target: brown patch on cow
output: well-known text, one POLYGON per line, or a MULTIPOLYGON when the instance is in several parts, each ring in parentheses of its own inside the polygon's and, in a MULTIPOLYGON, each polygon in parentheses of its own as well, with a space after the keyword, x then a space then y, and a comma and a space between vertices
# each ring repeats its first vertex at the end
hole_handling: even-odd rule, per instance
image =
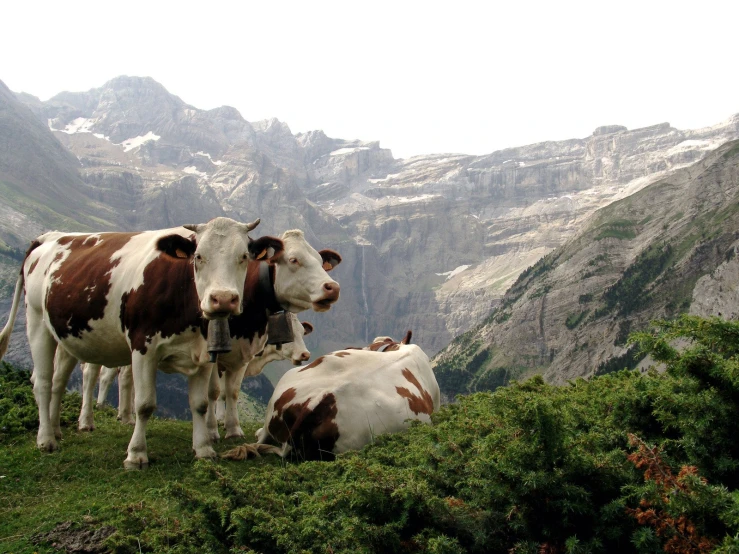
POLYGON ((321 356, 309 364, 301 368, 298 372, 301 372, 315 367, 321 364, 326 356, 321 356))
POLYGON ((305 460, 335 460, 334 448, 339 436, 339 430, 336 422, 337 408, 336 399, 333 393, 327 393, 312 410, 308 408, 311 398, 302 403, 289 405, 280 413, 272 417, 268 426, 269 433, 273 438, 282 443, 289 443, 298 457, 305 460))
POLYGON ((70 336, 80 338, 83 331, 91 331, 90 323, 103 317, 107 302, 106 297, 111 287, 111 272, 121 262, 120 258, 111 262, 112 256, 127 244, 136 233, 106 233, 94 242, 87 242, 91 235, 63 236, 56 240, 60 246, 68 246, 65 250, 57 253, 52 263, 61 259, 67 251, 67 257, 53 273, 53 281, 49 288, 46 300, 46 306, 50 322, 60 339, 70 336))
POLYGON ((341 351, 339 352, 335 352, 331 355, 337 356, 335 357, 343 358, 350 355, 350 352, 341 351))
POLYGON ((389 338, 384 339, 386 340, 375 342, 369 345, 368 349, 372 351, 377 351, 386 346, 394 344, 393 340, 389 338))
POLYGON ((28 271, 28 275, 31 275, 35 269, 40 259, 41 258, 38 258, 32 262, 30 266, 28 271))
MULTIPOLYGON (((20 273, 23 274, 23 267, 25 263, 30 255, 35 249, 41 245, 41 241, 35 240, 31 242, 25 254, 23 262, 21 265, 20 273)), ((37 258, 30 266, 28 274, 30 275, 33 271, 37 265, 40 258, 37 258)))
MULTIPOLYGON (((248 263, 244 289, 242 314, 229 318, 229 329, 232 338, 253 340, 264 335, 267 331, 268 315, 267 316, 268 302, 259 292, 259 268, 261 261, 253 260, 248 263)), ((270 264, 270 279, 274 284, 275 274, 275 267, 270 264)))
POLYGON ((284 409, 287 404, 295 398, 297 392, 295 388, 291 387, 283 392, 278 400, 274 404, 274 410, 277 412, 278 416, 281 416, 284 409))
POLYGON ((200 328, 204 335, 205 320, 201 316, 198 297, 194 277, 194 267, 188 258, 179 258, 162 252, 147 265, 143 273, 143 283, 136 289, 132 289, 121 296, 120 317, 122 329, 127 333, 132 349, 145 354, 149 343, 158 332, 164 338, 178 334, 187 330, 200 328))
POLYGON ((417 396, 408 389, 403 387, 396 387, 396 390, 399 395, 408 399, 409 407, 415 414, 424 413, 430 415, 433 413, 433 400, 429 393, 423 389, 419 382, 410 370, 404 367, 402 374, 410 383, 414 385, 421 395, 417 396))

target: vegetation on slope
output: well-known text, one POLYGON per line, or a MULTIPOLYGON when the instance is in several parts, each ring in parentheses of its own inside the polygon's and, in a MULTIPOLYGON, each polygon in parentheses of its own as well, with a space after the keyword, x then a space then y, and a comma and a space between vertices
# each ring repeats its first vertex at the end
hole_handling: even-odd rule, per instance
MULTIPOLYGON (((667 374, 620 372, 558 388, 547 385, 539 378, 463 398, 434 415, 432 426, 415 425, 406 433, 381 437, 362 451, 339 456, 335 462, 287 463, 272 457, 243 462, 191 462, 188 423, 153 419, 149 428, 150 470, 125 473, 120 466, 131 429, 114 422, 111 410, 96 414, 98 430, 85 434, 66 428, 61 452, 49 455, 35 451, 33 431, 26 430, 34 415, 10 413, 6 406, 27 404, 30 386, 7 366, 2 371, 0 459, 0 550, 16 552, 52 551, 52 544, 67 545, 71 535, 88 541, 87 551, 142 552, 640 552, 683 552, 734 551, 739 545, 739 437, 734 430, 739 405, 739 323, 686 317, 637 336, 644 348, 668 366, 667 374), (676 338, 688 338, 693 344, 680 354, 669 345, 676 338), (7 424, 17 419, 26 422, 19 427, 7 424)), ((78 406, 71 402, 64 413, 74 414, 78 406)))

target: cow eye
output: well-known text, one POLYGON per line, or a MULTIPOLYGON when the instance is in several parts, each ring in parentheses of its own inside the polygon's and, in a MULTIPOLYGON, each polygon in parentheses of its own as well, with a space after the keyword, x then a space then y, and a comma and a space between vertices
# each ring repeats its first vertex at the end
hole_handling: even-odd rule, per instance
POLYGON ((247 261, 248 259, 248 255, 245 253, 244 253, 241 258, 240 263, 243 263, 247 261))
POLYGON ((197 252, 194 256, 194 258, 197 262, 202 263, 203 259, 201 255, 198 253, 197 252))
POLYGON ((289 263, 294 264, 298 264, 298 259, 294 257, 293 257, 289 259, 289 263))

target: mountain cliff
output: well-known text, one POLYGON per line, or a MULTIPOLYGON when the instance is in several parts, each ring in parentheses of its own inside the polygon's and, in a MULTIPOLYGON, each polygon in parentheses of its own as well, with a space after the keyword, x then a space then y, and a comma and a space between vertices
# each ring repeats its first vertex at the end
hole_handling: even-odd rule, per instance
MULTIPOLYGON (((432 354, 487 317, 520 272, 574 236, 597 209, 637 191, 674 170, 696 162, 728 140, 739 137, 739 116, 705 129, 681 131, 666 123, 632 131, 620 126, 599 127, 590 137, 510 148, 482 156, 445 154, 396 159, 376 142, 328 138, 322 131, 293 134, 286 124, 274 119, 249 123, 232 107, 201 110, 183 101, 150 78, 119 77, 90 92, 64 92, 45 102, 21 93, 13 101, 34 113, 48 140, 63 144, 76 162, 75 171, 90 200, 116 215, 109 220, 120 229, 160 228, 225 215, 243 220, 263 219, 258 232, 275 234, 294 227, 303 229, 312 245, 337 249, 345 260, 334 272, 342 287, 341 301, 327 314, 303 314, 317 326, 307 343, 315 355, 351 344, 366 343, 377 335, 401 336, 409 327, 420 345, 432 354)), ((62 223, 47 226, 69 228, 62 223)))
POLYGON ((634 350, 626 344, 627 333, 645 327, 651 320, 689 311, 701 315, 737 316, 737 274, 739 238, 739 141, 732 141, 714 150, 703 159, 597 211, 572 238, 523 272, 504 296, 501 303, 483 323, 459 337, 436 357, 436 374, 446 395, 491 388, 537 372, 550 382, 562 384, 571 379, 604 373, 639 363, 634 350))

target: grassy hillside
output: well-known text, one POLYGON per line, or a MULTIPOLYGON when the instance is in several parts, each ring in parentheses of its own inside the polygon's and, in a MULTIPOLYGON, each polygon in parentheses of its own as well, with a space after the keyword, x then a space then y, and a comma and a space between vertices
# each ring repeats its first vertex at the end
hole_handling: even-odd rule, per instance
MULTIPOLYGON (((46 456, 35 449, 32 398, 24 376, 4 367, 0 392, 0 550, 10 552, 52 552, 55 545, 76 551, 151 552, 658 552, 735 552, 739 545, 739 439, 734 430, 739 401, 739 324, 688 318, 641 336, 642 344, 669 367, 666 375, 619 372, 563 387, 547 386, 540 377, 496 391, 469 396, 435 414, 433 426, 415 425, 406 433, 379 438, 363 451, 339 456, 336 462, 299 462, 268 458, 239 462, 192 462, 189 423, 154 419, 148 433, 151 467, 144 472, 125 472, 121 464, 131 429, 118 424, 109 410, 98 414, 96 432, 85 434, 66 427, 61 452, 46 456), (694 340, 693 346, 680 355, 668 346, 678 336, 694 340)), ((66 400, 65 419, 72 424, 80 401, 72 395, 66 400)), ((221 452, 237 442, 218 446, 221 452)))

